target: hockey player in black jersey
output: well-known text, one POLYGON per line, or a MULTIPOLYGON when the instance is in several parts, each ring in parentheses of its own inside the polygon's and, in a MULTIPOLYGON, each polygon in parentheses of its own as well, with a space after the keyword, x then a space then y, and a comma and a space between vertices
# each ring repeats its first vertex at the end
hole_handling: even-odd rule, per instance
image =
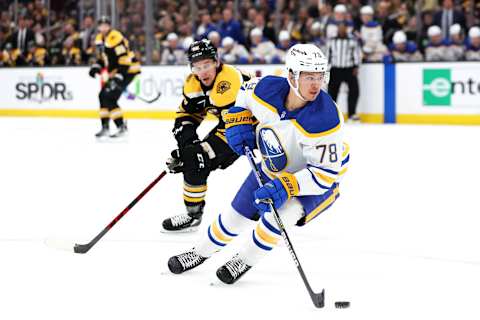
POLYGON ((173 133, 178 145, 178 149, 173 150, 167 164, 171 172, 177 173, 182 172, 184 177, 183 196, 187 213, 173 216, 164 220, 162 226, 163 231, 172 232, 186 232, 196 230, 201 222, 207 188, 207 179, 211 171, 218 169, 224 169, 231 165, 239 156, 228 146, 225 136, 225 124, 222 117, 235 102, 236 97, 242 83, 250 79, 249 75, 244 74, 236 68, 230 65, 221 63, 217 55, 217 51, 210 41, 204 39, 193 43, 188 50, 188 57, 192 73, 186 78, 183 88, 183 99, 176 116, 173 133), (197 134, 197 129, 208 113, 218 118, 218 124, 205 138, 200 139, 197 134))
POLYGON ((109 18, 103 15, 98 22, 98 32, 95 41, 97 52, 97 62, 91 66, 89 74, 92 78, 101 73, 105 67, 108 72, 108 79, 102 88, 99 95, 100 107, 101 130, 95 136, 100 139, 108 137, 117 138, 124 136, 127 132, 127 127, 123 118, 123 114, 118 104, 120 98, 122 93, 129 84, 140 71, 140 64, 129 47, 129 41, 117 30, 113 29, 109 18), (115 133, 110 135, 109 124, 111 118, 119 130, 115 133))

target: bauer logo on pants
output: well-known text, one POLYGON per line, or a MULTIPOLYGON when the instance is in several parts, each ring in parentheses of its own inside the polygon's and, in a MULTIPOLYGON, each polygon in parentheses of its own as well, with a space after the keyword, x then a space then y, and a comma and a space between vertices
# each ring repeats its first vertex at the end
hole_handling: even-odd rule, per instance
POLYGON ((271 128, 263 128, 259 130, 258 141, 259 148, 263 158, 264 163, 271 172, 277 172, 281 171, 286 167, 287 163, 287 157, 281 144, 279 139, 275 133, 271 128))

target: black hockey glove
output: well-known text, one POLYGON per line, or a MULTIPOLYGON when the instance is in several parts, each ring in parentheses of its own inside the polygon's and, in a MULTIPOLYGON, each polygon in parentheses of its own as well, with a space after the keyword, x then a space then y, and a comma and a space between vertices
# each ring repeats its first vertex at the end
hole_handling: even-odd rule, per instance
POLYGON ((172 174, 173 173, 195 171, 197 172, 205 170, 210 167, 211 161, 208 155, 204 150, 199 140, 193 144, 188 145, 181 149, 176 149, 171 152, 171 158, 168 159, 166 164, 172 174))
POLYGON ((204 95, 197 97, 189 99, 189 100, 184 102, 183 105, 183 109, 188 113, 197 113, 203 111, 209 104, 209 97, 207 96, 202 96, 204 95))
POLYGON ((93 64, 90 69, 89 72, 89 76, 93 78, 95 78, 96 74, 100 74, 101 70, 101 69, 100 65, 96 64, 93 64))

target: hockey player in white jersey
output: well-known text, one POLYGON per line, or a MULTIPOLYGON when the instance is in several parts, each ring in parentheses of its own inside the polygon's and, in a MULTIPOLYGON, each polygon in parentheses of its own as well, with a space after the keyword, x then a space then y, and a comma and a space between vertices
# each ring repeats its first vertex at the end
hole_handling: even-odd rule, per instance
POLYGON ((339 183, 346 170, 349 159, 348 145, 343 142, 343 116, 330 96, 322 89, 328 77, 327 60, 319 48, 311 44, 297 44, 287 52, 286 63, 288 78, 273 76, 252 80, 244 84, 238 94, 235 104, 224 117, 226 124, 226 137, 231 148, 240 155, 244 154, 244 147, 258 148, 262 156, 261 171, 265 185, 259 188, 253 172, 249 174, 233 200, 229 209, 219 214, 192 249, 169 259, 168 266, 171 272, 178 274, 197 267, 213 254, 224 247, 239 234, 246 231, 251 234, 236 255, 217 270, 217 277, 223 282, 230 284, 234 283, 276 246, 281 237, 280 230, 269 208, 268 199, 273 202, 285 226, 301 226, 309 222, 333 204, 339 195, 339 183), (253 116, 260 122, 254 130, 253 116))

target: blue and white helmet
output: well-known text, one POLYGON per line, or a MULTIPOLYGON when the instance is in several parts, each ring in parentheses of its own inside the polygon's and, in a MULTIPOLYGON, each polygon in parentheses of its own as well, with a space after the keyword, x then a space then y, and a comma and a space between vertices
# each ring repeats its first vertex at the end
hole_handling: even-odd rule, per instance
POLYGON ((287 73, 287 77, 290 87, 294 90, 295 94, 303 100, 305 100, 298 91, 298 79, 301 72, 324 72, 324 85, 328 84, 329 76, 329 72, 328 61, 324 53, 314 44, 296 44, 290 48, 287 52, 285 60, 285 65, 287 73), (291 71, 294 76, 296 84, 295 86, 289 81, 288 75, 291 71))

